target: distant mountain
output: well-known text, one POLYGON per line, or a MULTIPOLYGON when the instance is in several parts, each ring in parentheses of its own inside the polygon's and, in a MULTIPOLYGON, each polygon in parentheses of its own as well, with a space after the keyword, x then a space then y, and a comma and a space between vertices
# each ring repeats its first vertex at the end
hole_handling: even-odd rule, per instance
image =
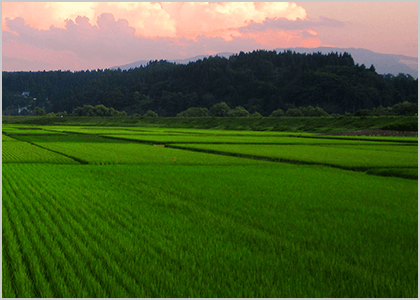
MULTIPOLYGON (((333 52, 343 53, 344 52, 351 54, 356 64, 362 65, 363 64, 368 68, 373 64, 378 74, 389 74, 397 75, 400 73, 408 74, 418 79, 418 58, 401 55, 387 54, 377 53, 366 49, 348 48, 322 47, 316 48, 278 48, 274 50, 277 52, 282 52, 285 50, 290 50, 299 53, 308 53, 319 52, 326 54, 333 52)), ((116 69, 127 70, 142 66, 146 66, 150 60, 141 60, 125 65, 112 67, 111 69, 116 69)), ((166 60, 169 62, 180 64, 187 64, 210 56, 208 55, 201 55, 186 59, 166 60)), ((225 52, 216 54, 219 56, 228 58, 236 53, 225 52)))
MULTIPOLYGON (((110 68, 111 70, 115 70, 119 68, 123 70, 133 69, 141 66, 145 66, 151 61, 149 60, 141 60, 132 63, 120 66, 115 66, 110 68)), ((196 61, 210 56, 208 55, 199 55, 197 56, 185 59, 166 60, 166 61, 179 64, 187 64, 191 62, 196 62, 196 61)), ((218 56, 222 56, 227 58, 234 54, 235 53, 226 53, 228 52, 224 53, 217 54, 218 56)))
POLYGON ((367 49, 347 48, 319 47, 317 48, 280 48, 274 49, 278 52, 282 52, 287 49, 289 49, 298 53, 308 53, 319 52, 326 54, 333 52, 343 53, 344 52, 351 54, 356 64, 363 64, 368 68, 373 64, 378 74, 389 74, 397 75, 400 73, 408 74, 418 79, 418 58, 401 55, 387 54, 377 53, 367 49))

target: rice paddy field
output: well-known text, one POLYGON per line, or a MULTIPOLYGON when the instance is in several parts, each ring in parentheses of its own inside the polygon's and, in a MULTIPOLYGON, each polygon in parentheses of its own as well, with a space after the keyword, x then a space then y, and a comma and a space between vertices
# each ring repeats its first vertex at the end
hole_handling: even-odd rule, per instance
POLYGON ((130 298, 151 297, 286 298, 345 297, 418 298, 418 140, 413 138, 350 139, 302 133, 165 128, 25 125, 2 125, 2 297, 109 297, 130 298))

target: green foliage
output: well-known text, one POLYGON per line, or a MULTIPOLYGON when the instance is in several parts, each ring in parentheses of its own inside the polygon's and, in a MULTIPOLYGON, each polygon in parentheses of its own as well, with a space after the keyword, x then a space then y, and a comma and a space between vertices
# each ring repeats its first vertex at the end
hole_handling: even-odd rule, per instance
POLYGON ((418 130, 418 122, 406 123, 402 123, 396 122, 384 126, 380 129, 386 130, 401 131, 412 131, 417 132, 418 130))
POLYGON ((210 112, 212 116, 219 117, 226 117, 230 111, 231 110, 229 106, 228 106, 226 102, 221 102, 214 105, 210 108, 210 112))
POLYGON ((355 112, 355 116, 370 116, 372 114, 371 110, 367 109, 361 109, 355 112))
POLYGON ((297 108, 291 108, 287 110, 285 115, 288 117, 302 117, 304 116, 301 110, 297 108))
POLYGON ((82 107, 77 107, 77 108, 73 110, 73 115, 76 116, 98 116, 102 117, 109 116, 125 116, 127 115, 124 111, 120 112, 111 107, 112 108, 108 108, 101 104, 100 105, 96 105, 94 108, 92 105, 85 105, 82 107))
POLYGON ((67 117, 68 115, 69 114, 65 111, 63 112, 59 112, 55 114, 59 117, 63 116, 61 117, 67 117))
POLYGON ((151 110, 148 110, 144 115, 144 117, 149 118, 157 118, 158 116, 159 115, 155 112, 151 110))
POLYGON ((278 109, 274 111, 273 111, 270 116, 271 117, 283 117, 285 114, 283 110, 282 109, 278 109))
MULTIPOLYGON (((251 113, 257 111, 264 115, 269 115, 278 108, 285 110, 292 107, 320 106, 328 113, 342 114, 381 106, 392 107, 398 103, 418 103, 418 80, 403 74, 397 76, 377 74, 372 65, 369 69, 364 66, 355 65, 352 57, 347 53, 332 53, 325 55, 318 53, 301 54, 290 51, 280 52, 260 50, 232 55, 229 59, 218 57, 211 57, 186 65, 179 65, 162 61, 152 61, 146 66, 125 71, 117 70, 98 70, 74 72, 53 71, 49 72, 3 72, 3 82, 2 101, 4 113, 13 114, 18 106, 22 107, 32 104, 39 107, 45 107, 46 113, 64 111, 71 112, 77 108, 86 105, 94 106, 100 103, 107 107, 112 107, 119 111, 126 111, 130 115, 136 113, 142 115, 148 110, 152 110, 165 117, 175 116, 191 107, 203 107, 210 108, 218 102, 224 102, 232 105, 245 107, 251 113), (23 89, 30 92, 31 97, 22 96, 23 89), (32 97, 36 98, 35 105, 32 97)), ((407 114, 411 115, 413 110, 398 108, 395 113, 407 114)), ((94 112, 89 112, 89 116, 94 116, 94 112)), ((224 116, 219 111, 217 116, 224 116)))
POLYGON ((301 107, 298 109, 302 112, 303 116, 315 117, 328 116, 328 115, 325 111, 325 110, 317 106, 316 108, 312 107, 313 106, 310 106, 306 107, 301 107))
POLYGON ((256 118, 262 118, 262 115, 258 112, 257 111, 253 113, 249 116, 251 117, 256 118))
POLYGON ((227 114, 228 117, 249 117, 250 115, 250 114, 246 109, 241 106, 237 106, 235 109, 231 109, 227 114))
POLYGON ((210 113, 208 109, 207 108, 197 107, 192 107, 182 112, 178 114, 177 113, 177 117, 206 117, 210 115, 210 113))
POLYGON ((403 115, 412 116, 417 115, 418 111, 418 107, 416 103, 411 103, 407 101, 400 103, 398 103, 392 107, 392 112, 397 115, 403 115))
POLYGON ((44 116, 46 114, 45 110, 39 107, 35 107, 33 110, 34 115, 37 116, 44 116))
POLYGON ((392 109, 393 108, 386 108, 381 105, 377 107, 372 109, 371 115, 378 116, 384 116, 393 114, 392 109))

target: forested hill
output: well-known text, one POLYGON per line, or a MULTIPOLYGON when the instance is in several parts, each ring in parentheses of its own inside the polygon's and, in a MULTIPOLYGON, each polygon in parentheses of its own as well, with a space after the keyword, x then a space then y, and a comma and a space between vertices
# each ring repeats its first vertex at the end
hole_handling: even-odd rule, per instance
POLYGON ((135 113, 142 114, 149 110, 153 110, 161 116, 172 116, 191 107, 200 107, 211 108, 214 104, 224 101, 231 107, 242 106, 251 113, 256 111, 266 116, 276 109, 286 109, 303 106, 319 106, 329 113, 343 113, 382 106, 387 107, 406 101, 418 103, 418 81, 409 75, 402 74, 398 76, 377 74, 373 66, 355 65, 353 58, 347 53, 332 53, 325 55, 320 53, 302 54, 289 51, 281 53, 260 50, 249 53, 240 53, 229 58, 215 57, 206 58, 187 65, 179 65, 162 61, 152 61, 146 66, 125 71, 117 70, 101 70, 73 72, 66 71, 34 72, 3 72, 3 89, 2 94, 3 111, 9 107, 28 105, 43 107, 48 112, 72 112, 76 107, 101 104, 131 114, 135 113), (21 96, 23 92, 30 92, 29 97, 21 96))

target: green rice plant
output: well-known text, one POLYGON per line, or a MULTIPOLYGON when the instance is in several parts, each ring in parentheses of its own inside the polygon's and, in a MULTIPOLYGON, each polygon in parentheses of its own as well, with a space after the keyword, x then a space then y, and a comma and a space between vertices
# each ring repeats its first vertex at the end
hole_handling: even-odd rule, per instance
POLYGON ((226 136, 224 135, 243 136, 314 136, 314 133, 296 132, 267 131, 261 131, 239 130, 204 129, 186 128, 148 128, 146 129, 155 132, 180 133, 182 134, 187 133, 201 134, 210 135, 219 135, 226 136))
POLYGON ((48 163, 71 164, 77 164, 78 162, 68 157, 30 144, 26 142, 19 141, 3 135, 2 140, 2 162, 5 163, 48 163))
POLYGON ((12 128, 3 128, 2 131, 10 135, 43 135, 60 134, 64 134, 61 132, 57 132, 46 130, 41 129, 41 128, 34 129, 30 129, 12 128))
POLYGON ((19 142, 19 141, 15 139, 4 134, 2 134, 2 142, 19 142))
POLYGON ((213 153, 235 155, 244 157, 265 158, 280 161, 315 164, 322 164, 351 169, 367 170, 372 167, 418 167, 418 158, 417 151, 410 151, 412 147, 401 147, 397 150, 410 150, 405 152, 385 151, 377 151, 381 147, 370 149, 354 149, 351 147, 340 147, 320 145, 245 145, 229 144, 225 145, 221 144, 216 145, 210 144, 175 144, 170 146, 180 149, 188 149, 213 153))
POLYGON ((326 167, 282 164, 235 166, 196 166, 120 165, 108 166, 28 164, 3 165, 3 211, 3 297, 36 297, 52 295, 58 297, 229 297, 252 298, 342 297, 418 297, 417 269, 418 241, 418 193, 416 181, 396 178, 380 177, 326 167))
POLYGON ((175 133, 171 133, 156 131, 146 131, 136 130, 128 128, 111 128, 107 127, 109 128, 65 128, 65 130, 61 129, 59 129, 65 132, 72 133, 93 134, 98 135, 110 135, 114 134, 119 135, 178 135, 175 133))
MULTIPOLYGON (((350 140, 338 140, 330 139, 330 140, 311 138, 292 137, 284 136, 251 136, 207 135, 152 135, 134 134, 126 135, 104 134, 103 137, 108 137, 129 140, 146 142, 151 143, 162 143, 166 144, 179 143, 206 143, 245 144, 318 144, 322 145, 335 144, 340 144, 359 145, 364 142, 350 140)), ((363 143, 368 144, 379 143, 381 142, 365 142, 363 143)), ((386 144, 385 142, 380 144, 386 144)))
POLYGON ((20 136, 19 139, 30 142, 34 144, 50 150, 73 158, 84 163, 95 164, 154 164, 209 165, 268 164, 272 162, 263 162, 255 160, 201 153, 161 147, 105 138, 94 135, 73 135, 69 134, 68 136, 20 136))

